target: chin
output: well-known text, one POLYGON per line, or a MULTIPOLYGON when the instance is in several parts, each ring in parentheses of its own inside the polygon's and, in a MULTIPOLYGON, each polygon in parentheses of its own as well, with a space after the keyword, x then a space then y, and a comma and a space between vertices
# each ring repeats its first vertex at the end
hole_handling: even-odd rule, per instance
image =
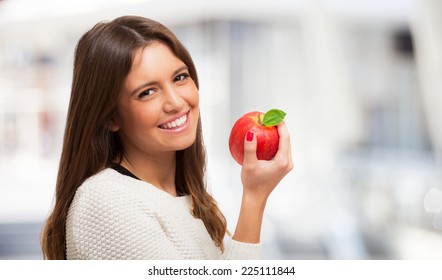
POLYGON ((191 147, 195 142, 196 137, 194 137, 194 138, 188 141, 187 141, 181 145, 175 150, 184 150, 191 147))

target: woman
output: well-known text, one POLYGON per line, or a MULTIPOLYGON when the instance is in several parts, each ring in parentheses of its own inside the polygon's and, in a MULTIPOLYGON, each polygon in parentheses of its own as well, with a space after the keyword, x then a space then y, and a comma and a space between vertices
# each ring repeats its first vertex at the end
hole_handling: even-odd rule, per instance
POLYGON ((205 153, 202 139, 197 75, 192 58, 171 31, 159 23, 145 18, 124 16, 107 23, 100 23, 84 34, 79 41, 75 52, 73 81, 62 152, 56 186, 55 206, 45 225, 42 236, 42 248, 45 259, 255 259, 261 256, 260 234, 263 214, 267 198, 279 182, 292 168, 288 133, 284 124, 279 125, 280 141, 279 152, 272 161, 258 161, 255 154, 257 141, 251 131, 245 139, 245 156, 241 175, 243 195, 239 218, 233 237, 224 242, 226 231, 226 221, 212 196, 205 189, 205 153))

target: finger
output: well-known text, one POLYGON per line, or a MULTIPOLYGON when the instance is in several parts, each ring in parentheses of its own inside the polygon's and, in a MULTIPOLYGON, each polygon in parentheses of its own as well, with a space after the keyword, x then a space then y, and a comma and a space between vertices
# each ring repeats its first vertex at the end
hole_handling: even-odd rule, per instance
POLYGON ((246 134, 244 141, 244 156, 243 165, 244 163, 246 164, 257 160, 256 152, 256 148, 257 144, 256 137, 253 131, 248 131, 246 134))
POLYGON ((290 136, 289 135, 288 148, 288 157, 290 165, 293 167, 292 153, 291 140, 290 136))
POLYGON ((289 133, 287 128, 284 123, 285 128, 281 128, 281 130, 282 138, 280 135, 280 144, 283 147, 280 156, 277 158, 280 159, 281 164, 286 167, 286 171, 288 172, 292 170, 294 165, 293 163, 292 154, 291 142, 289 133))
POLYGON ((291 143, 289 146, 289 151, 288 156, 289 164, 288 169, 289 171, 293 169, 294 166, 292 156, 292 152, 291 143))
POLYGON ((291 154, 290 138, 289 133, 287 127, 284 122, 280 124, 279 124, 277 128, 278 128, 279 140, 279 145, 277 155, 276 153, 275 158, 280 157, 287 157, 288 154, 291 154))

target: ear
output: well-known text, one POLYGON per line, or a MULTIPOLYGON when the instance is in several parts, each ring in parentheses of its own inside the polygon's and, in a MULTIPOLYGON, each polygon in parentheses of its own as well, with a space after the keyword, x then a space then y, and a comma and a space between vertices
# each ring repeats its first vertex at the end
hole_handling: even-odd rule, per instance
POLYGON ((108 124, 108 129, 112 132, 117 132, 120 128, 120 126, 119 121, 114 118, 110 120, 108 124))

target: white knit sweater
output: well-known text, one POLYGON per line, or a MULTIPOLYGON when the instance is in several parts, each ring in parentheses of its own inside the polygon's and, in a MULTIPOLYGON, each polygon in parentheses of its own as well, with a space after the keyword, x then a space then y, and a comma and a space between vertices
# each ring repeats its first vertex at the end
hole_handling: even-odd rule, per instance
POLYGON ((192 216, 190 212, 192 202, 190 196, 174 197, 146 182, 123 175, 112 169, 108 168, 86 180, 78 189, 69 210, 67 219, 66 232, 67 259, 205 259, 260 259, 262 248, 260 244, 252 244, 239 242, 229 238, 225 245, 224 253, 220 252, 208 233, 202 221, 192 216))

